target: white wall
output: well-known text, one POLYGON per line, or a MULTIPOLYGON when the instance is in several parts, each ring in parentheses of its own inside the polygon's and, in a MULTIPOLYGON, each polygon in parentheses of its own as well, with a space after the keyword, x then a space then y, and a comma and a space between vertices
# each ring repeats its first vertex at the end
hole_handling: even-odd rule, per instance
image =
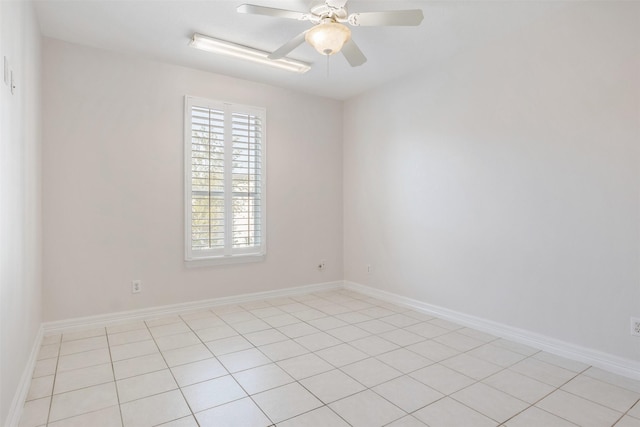
POLYGON ((43 50, 43 135, 44 317, 47 321, 325 282, 342 279, 342 106, 340 102, 190 69, 123 56, 45 38, 43 50), (184 94, 267 107, 267 222, 268 246, 266 262, 227 266, 186 268, 184 264, 183 101, 184 94), (142 293, 131 295, 131 279, 143 280, 142 293), (315 267, 322 258, 327 261, 326 271, 320 272, 315 267))
POLYGON ((0 64, 6 55, 13 71, 16 88, 12 96, 9 86, 4 84, 2 70, 0 70, 0 424, 5 425, 21 376, 25 370, 41 321, 41 194, 40 169, 40 35, 31 3, 1 1, 0 6, 0 64))
POLYGON ((632 360, 640 360, 640 338, 630 336, 630 316, 640 316, 640 2, 568 2, 520 31, 480 50, 464 52, 419 73, 346 102, 344 121, 344 223, 345 279, 632 360), (366 274, 366 264, 373 265, 373 273, 366 274))

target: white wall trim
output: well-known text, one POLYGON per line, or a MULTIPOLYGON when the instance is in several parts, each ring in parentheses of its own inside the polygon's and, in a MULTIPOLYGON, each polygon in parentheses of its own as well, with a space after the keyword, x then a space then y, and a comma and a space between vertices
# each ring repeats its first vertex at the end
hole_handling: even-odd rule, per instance
POLYGON ((4 425, 7 427, 13 427, 18 426, 22 414, 25 401, 29 390, 34 369, 37 362, 37 358, 41 345, 44 334, 44 329, 41 324, 34 341, 30 355, 20 379, 4 425))
POLYGON ((530 331, 517 328, 489 320, 473 316, 406 297, 353 282, 345 281, 344 288, 392 303, 406 307, 494 335, 520 343, 564 357, 585 363, 608 371, 616 374, 635 379, 640 380, 640 362, 620 357, 593 349, 576 345, 530 331))
POLYGON ((280 289, 276 290, 237 295, 154 307, 83 317, 43 323, 44 333, 49 334, 62 333, 92 327, 101 327, 116 324, 173 315, 189 311, 200 310, 222 305, 240 303, 264 299, 279 298, 303 294, 339 289, 343 287, 343 281, 335 281, 280 289))

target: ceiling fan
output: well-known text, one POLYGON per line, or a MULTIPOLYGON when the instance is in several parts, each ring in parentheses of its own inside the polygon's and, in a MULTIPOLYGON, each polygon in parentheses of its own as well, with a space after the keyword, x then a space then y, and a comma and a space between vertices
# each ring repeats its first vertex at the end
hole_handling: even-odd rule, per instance
POLYGON ((364 64, 367 59, 351 37, 351 31, 344 23, 354 26, 419 26, 424 17, 421 9, 371 12, 348 13, 346 6, 347 0, 325 0, 324 3, 311 7, 310 12, 302 12, 261 6, 250 4, 243 4, 237 8, 238 13, 254 14, 312 22, 314 26, 293 38, 268 56, 272 60, 281 59, 306 41, 320 53, 324 55, 332 55, 341 51, 346 59, 352 67, 364 64))

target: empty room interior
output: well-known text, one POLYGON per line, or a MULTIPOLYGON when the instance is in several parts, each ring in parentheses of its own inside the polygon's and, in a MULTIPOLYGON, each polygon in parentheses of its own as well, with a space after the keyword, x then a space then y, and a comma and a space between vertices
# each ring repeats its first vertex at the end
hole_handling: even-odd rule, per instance
POLYGON ((174 0, 0 0, 0 43, 3 77, 0 86, 0 424, 6 427, 383 427, 570 427, 640 427, 640 1, 612 1, 174 0))

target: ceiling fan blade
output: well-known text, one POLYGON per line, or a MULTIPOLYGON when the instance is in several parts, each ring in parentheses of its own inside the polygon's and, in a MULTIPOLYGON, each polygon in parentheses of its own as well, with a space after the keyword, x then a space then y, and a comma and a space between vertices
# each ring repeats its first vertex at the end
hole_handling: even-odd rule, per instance
POLYGON ((296 48, 302 44, 305 40, 305 36, 308 30, 304 31, 286 43, 268 56, 269 59, 273 60, 280 59, 284 57, 296 48))
POLYGON ((301 12, 274 8, 255 5, 249 4, 245 4, 238 6, 237 13, 254 14, 291 19, 300 20, 308 20, 309 14, 301 12))
POLYGON ((354 41, 351 38, 342 48, 341 52, 342 52, 344 56, 352 67, 356 67, 363 64, 368 60, 365 56, 354 41))
POLYGON ((422 10, 418 9, 411 10, 399 10, 393 11, 371 12, 354 13, 348 16, 348 23, 355 26, 415 26, 420 25, 424 17, 422 10))

